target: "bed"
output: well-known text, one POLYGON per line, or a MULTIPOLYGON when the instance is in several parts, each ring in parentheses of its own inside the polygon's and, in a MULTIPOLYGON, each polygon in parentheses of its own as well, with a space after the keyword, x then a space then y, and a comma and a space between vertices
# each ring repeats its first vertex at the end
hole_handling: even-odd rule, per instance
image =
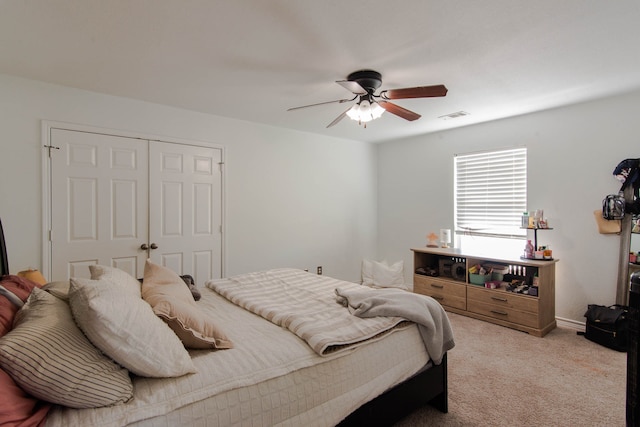
MULTIPOLYGON (((94 403, 66 405, 56 402, 51 392, 46 396, 53 404, 26 394, 20 398, 34 400, 27 407, 26 419, 49 426, 77 425, 110 426, 130 425, 143 426, 204 425, 211 426, 248 425, 281 426, 390 425, 416 408, 429 402, 447 413, 447 351, 454 343, 445 343, 436 357, 429 356, 420 326, 400 318, 363 318, 355 316, 336 301, 336 288, 359 290, 362 286, 293 269, 276 269, 209 282, 198 290, 201 297, 196 303, 188 289, 184 287, 200 315, 216 328, 206 345, 186 350, 192 371, 179 376, 174 372, 162 373, 156 377, 140 374, 140 362, 171 370, 180 364, 152 362, 170 352, 168 344, 162 347, 163 351, 146 350, 146 356, 120 360, 112 370, 122 377, 122 370, 131 381, 131 391, 125 390, 116 403, 96 408, 94 403), (249 283, 261 285, 265 279, 298 289, 281 300, 292 300, 294 305, 284 311, 300 311, 302 317, 283 315, 281 308, 254 304, 259 299, 278 300, 249 292, 234 294, 235 289, 249 283), (362 332, 363 338, 338 341, 326 336, 321 327, 319 336, 309 330, 324 317, 336 318, 342 311, 362 332), (332 300, 328 308, 313 309, 312 299, 332 300), (375 330, 379 323, 385 324, 380 332, 375 330), (302 303, 298 298, 306 295, 302 303)), ((81 299, 86 306, 92 304, 78 297, 78 282, 49 284, 32 290, 26 307, 38 300, 50 302, 79 325, 84 314, 76 306, 81 299)), ((30 379, 20 378, 21 371, 6 360, 7 341, 25 327, 26 322, 16 322, 16 327, 0 339, 0 366, 24 389, 31 390, 30 379)), ((0 253, 3 283, 10 277, 5 253, 0 253)), ((154 313, 164 326, 171 325, 171 313, 163 317, 156 303, 154 313)), ((72 400, 86 392, 94 397, 94 390, 80 387, 70 394, 72 400)), ((101 272, 113 281, 114 269, 105 268, 101 272)), ((49 354, 47 362, 40 365, 54 365, 56 354, 49 354)), ((186 338, 174 329, 175 335, 187 346, 186 338)), ((92 331, 83 329, 84 336, 92 337, 92 331)), ((131 294, 124 297, 129 302, 135 300, 131 294)), ((91 283, 108 279, 99 277, 91 283)), ((169 293, 171 300, 180 299, 169 293)), ((0 248, 5 249, 2 237, 0 248)))

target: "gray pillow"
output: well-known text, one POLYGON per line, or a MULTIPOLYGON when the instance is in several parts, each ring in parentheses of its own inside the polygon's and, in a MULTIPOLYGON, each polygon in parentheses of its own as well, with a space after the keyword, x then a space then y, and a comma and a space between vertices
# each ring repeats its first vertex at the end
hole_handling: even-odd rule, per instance
POLYGON ((92 345, 75 323, 67 303, 36 287, 24 306, 16 315, 13 329, 0 340, 0 365, 20 387, 33 396, 43 400, 74 408, 87 408, 107 406, 128 401, 132 398, 133 388, 128 371, 104 355, 92 345))

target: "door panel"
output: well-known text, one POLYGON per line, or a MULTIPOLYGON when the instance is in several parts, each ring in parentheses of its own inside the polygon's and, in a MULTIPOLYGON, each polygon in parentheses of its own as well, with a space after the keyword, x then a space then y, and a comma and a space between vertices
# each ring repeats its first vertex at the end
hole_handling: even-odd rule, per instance
POLYGON ((52 151, 51 162, 51 280, 65 280, 71 277, 90 277, 88 265, 97 264, 114 266, 122 269, 137 277, 142 277, 146 252, 139 249, 142 244, 148 241, 147 217, 148 213, 148 164, 147 141, 121 137, 76 131, 51 129, 51 143, 61 149, 52 151))
POLYGON ((51 152, 51 280, 65 280, 71 277, 90 277, 88 266, 92 264, 108 265, 119 268, 138 278, 143 277, 145 259, 149 257, 156 263, 166 266, 179 274, 191 274, 200 287, 208 279, 222 277, 222 176, 221 172, 222 150, 215 148, 146 140, 70 130, 51 129, 51 144, 61 148, 51 152), (140 249, 144 243, 149 249, 140 249))
POLYGON ((150 215, 150 241, 159 247, 149 253, 153 261, 166 266, 179 273, 192 275, 199 287, 209 278, 220 278, 222 265, 221 260, 222 237, 221 233, 222 217, 222 186, 220 165, 221 159, 221 149, 152 141, 150 145, 150 204, 159 215, 150 215))

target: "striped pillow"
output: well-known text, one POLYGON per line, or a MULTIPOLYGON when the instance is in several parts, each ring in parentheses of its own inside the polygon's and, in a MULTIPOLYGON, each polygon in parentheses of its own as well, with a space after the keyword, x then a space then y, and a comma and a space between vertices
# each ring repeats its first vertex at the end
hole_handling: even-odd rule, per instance
POLYGON ((75 408, 87 408, 107 406, 128 401, 132 397, 133 387, 127 371, 105 356, 89 342, 75 323, 67 303, 36 287, 24 306, 16 315, 14 329, 0 339, 0 365, 13 379, 22 388, 33 396, 43 400, 75 408))

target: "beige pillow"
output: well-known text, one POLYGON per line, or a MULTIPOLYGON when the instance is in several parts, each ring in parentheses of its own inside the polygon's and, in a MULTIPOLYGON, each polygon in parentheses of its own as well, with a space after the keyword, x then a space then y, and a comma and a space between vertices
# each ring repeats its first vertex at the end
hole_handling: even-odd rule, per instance
POLYGON ((100 265, 90 265, 89 268, 92 280, 108 279, 123 286, 123 289, 135 296, 139 298, 141 297, 141 285, 138 279, 135 278, 128 273, 118 268, 100 265))
POLYGON ((0 339, 0 365, 14 380, 20 387, 33 396, 43 400, 75 408, 89 408, 107 406, 128 401, 132 396, 133 388, 128 372, 95 348, 76 325, 66 302, 57 298, 45 291, 35 288, 24 306, 16 315, 14 329, 0 339))
POLYGON ((153 308, 153 312, 165 321, 176 334, 187 348, 206 349, 223 349, 232 348, 233 344, 221 330, 201 311, 184 282, 176 273, 169 269, 146 260, 142 289, 142 296, 153 308))
POLYGON ((77 278, 71 278, 69 296, 70 307, 76 322, 92 343, 117 362, 137 375, 148 377, 175 377, 196 371, 189 354, 173 331, 153 313, 151 306, 140 298, 133 297, 127 290, 128 285, 105 279, 96 280, 77 278))
POLYGON ((68 295, 70 283, 68 279, 65 281, 58 281, 50 282, 44 285, 42 289, 54 296, 65 301, 68 301, 68 295))

